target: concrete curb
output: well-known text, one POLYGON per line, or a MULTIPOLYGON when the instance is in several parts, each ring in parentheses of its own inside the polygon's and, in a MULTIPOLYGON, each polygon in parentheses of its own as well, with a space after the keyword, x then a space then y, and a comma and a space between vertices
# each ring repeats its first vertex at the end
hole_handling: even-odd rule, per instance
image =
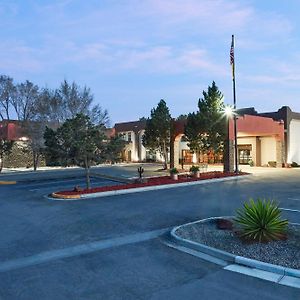
POLYGON ((175 233, 178 229, 186 226, 198 223, 203 223, 211 220, 224 218, 228 218, 228 216, 221 217, 212 217, 188 223, 178 226, 172 229, 170 233, 172 240, 178 244, 188 248, 192 248, 192 249, 226 261, 230 263, 234 263, 240 265, 265 271, 274 273, 279 274, 283 276, 289 276, 293 277, 300 278, 300 270, 289 268, 252 259, 231 254, 231 253, 207 246, 203 244, 195 242, 180 237, 175 233))
MULTIPOLYGON (((174 188, 189 186, 196 185, 219 182, 234 180, 240 180, 246 178, 244 177, 252 176, 252 174, 245 174, 247 175, 233 176, 223 178, 219 178, 187 182, 170 184, 151 186, 135 188, 131 188, 127 189, 111 191, 86 194, 77 195, 75 195, 80 197, 72 198, 65 198, 65 196, 58 193, 52 193, 51 196, 54 194, 61 196, 62 197, 53 197, 53 200, 76 200, 103 197, 119 195, 126 194, 142 192, 147 191, 167 189, 174 188)), ((51 199, 51 197, 48 198, 51 199)))
POLYGON ((12 185, 18 183, 15 181, 0 181, 0 185, 12 185))
POLYGON ((55 198, 60 199, 63 197, 63 199, 80 199, 80 195, 64 195, 57 193, 53 193, 52 192, 51 197, 55 198))

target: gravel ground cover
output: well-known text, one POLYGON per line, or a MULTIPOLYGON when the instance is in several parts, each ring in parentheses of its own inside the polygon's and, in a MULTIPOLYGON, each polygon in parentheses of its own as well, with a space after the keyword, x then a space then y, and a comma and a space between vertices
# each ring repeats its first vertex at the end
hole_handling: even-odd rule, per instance
POLYGON ((234 231, 236 230, 222 230, 217 228, 216 220, 209 220, 207 221, 180 227, 176 232, 177 235, 185 239, 204 244, 208 246, 223 250, 233 254, 269 263, 291 268, 300 269, 300 226, 289 224, 287 235, 287 240, 278 241, 274 241, 267 243, 246 243, 240 240, 234 231))
POLYGON ((244 175, 249 173, 242 173, 237 174, 233 173, 225 173, 217 171, 212 172, 200 173, 200 178, 195 178, 191 176, 185 175, 179 175, 178 180, 174 180, 169 176, 164 176, 149 178, 147 178, 147 182, 140 183, 118 184, 119 185, 105 186, 92 188, 88 190, 84 189, 80 191, 63 191, 55 192, 61 195, 76 195, 94 193, 101 192, 118 190, 134 188, 150 186, 170 184, 175 184, 179 183, 196 181, 203 180, 228 177, 244 175))

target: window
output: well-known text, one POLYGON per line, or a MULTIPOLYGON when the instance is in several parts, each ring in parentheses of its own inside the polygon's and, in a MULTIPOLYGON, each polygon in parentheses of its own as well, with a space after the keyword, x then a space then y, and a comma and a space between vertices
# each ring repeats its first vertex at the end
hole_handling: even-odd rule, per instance
POLYGON ((128 142, 131 142, 132 141, 131 132, 128 132, 128 140, 127 138, 128 142))

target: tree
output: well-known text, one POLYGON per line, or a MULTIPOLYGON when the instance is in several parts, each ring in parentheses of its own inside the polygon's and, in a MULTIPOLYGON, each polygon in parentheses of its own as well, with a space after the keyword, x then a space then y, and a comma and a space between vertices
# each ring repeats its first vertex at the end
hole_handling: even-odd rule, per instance
POLYGON ((199 113, 190 113, 187 118, 187 122, 185 126, 185 135, 188 141, 188 147, 189 147, 191 151, 195 151, 197 153, 203 150, 203 127, 201 123, 201 120, 199 116, 199 113))
POLYGON ((10 110, 13 99, 15 96, 16 89, 14 85, 13 80, 11 77, 5 75, 1 75, 0 78, 0 117, 3 121, 5 119, 9 120, 10 118, 10 110))
POLYGON ((0 139, 0 172, 2 171, 4 163, 4 155, 10 154, 14 143, 13 141, 3 140, 5 139, 0 139))
POLYGON ((213 80, 212 86, 208 86, 208 90, 203 92, 203 98, 199 98, 198 105, 199 111, 196 113, 192 113, 188 115, 187 123, 185 127, 185 134, 189 142, 188 144, 192 151, 213 151, 215 155, 223 151, 226 135, 226 119, 224 115, 224 107, 223 96, 213 80))
POLYGON ((165 101, 162 98, 155 109, 154 107, 151 111, 151 118, 147 119, 145 131, 143 138, 143 145, 153 151, 159 151, 162 156, 164 160, 164 169, 167 169, 168 154, 170 145, 170 139, 171 123, 172 119, 168 108, 165 101))
POLYGON ((23 122, 23 127, 26 132, 28 139, 27 147, 29 147, 24 151, 29 152, 31 152, 32 156, 33 165, 34 171, 36 171, 39 165, 40 159, 44 151, 44 139, 43 137, 47 123, 43 120, 42 119, 38 119, 36 120, 28 120, 23 122))
POLYGON ((176 121, 183 121, 187 120, 188 116, 189 115, 183 114, 179 115, 176 119, 176 121))
POLYGON ((39 87, 31 82, 27 80, 23 83, 21 83, 16 86, 16 94, 11 101, 17 115, 18 120, 22 121, 26 121, 32 119, 34 116, 36 112, 36 105, 39 95, 39 87))
POLYGON ((203 127, 205 133, 203 137, 204 145, 207 149, 212 150, 217 154, 223 151, 224 145, 224 141, 226 137, 226 118, 224 112, 225 107, 222 94, 219 90, 214 81, 213 80, 212 87, 209 86, 207 92, 203 91, 203 98, 199 99, 198 106, 199 107, 200 123, 203 127))
POLYGON ((81 113, 87 115, 88 115, 89 109, 93 101, 93 96, 91 93, 90 89, 85 86, 83 89, 78 85, 74 81, 71 85, 65 79, 61 84, 60 88, 56 92, 58 97, 60 97, 60 101, 64 107, 62 107, 64 114, 64 120, 74 118, 77 114, 81 113))
POLYGON ((52 153, 68 164, 69 163, 74 163, 79 166, 85 168, 86 174, 86 183, 87 189, 90 189, 90 168, 92 164, 101 162, 104 148, 104 142, 105 138, 104 131, 104 127, 102 126, 92 124, 89 117, 83 114, 77 114, 75 118, 68 119, 55 131, 52 129, 48 128, 44 136, 45 140, 46 150, 48 153, 52 153))
POLYGON ((105 161, 109 161, 111 163, 115 163, 121 161, 122 157, 121 155, 124 148, 127 143, 121 135, 116 135, 112 137, 111 137, 108 143, 107 144, 103 154, 103 157, 105 161))
POLYGON ((12 105, 14 108, 17 115, 18 120, 21 121, 22 126, 28 138, 27 148, 23 150, 32 154, 32 159, 34 171, 36 171, 38 166, 41 155, 43 151, 44 143, 43 135, 45 130, 46 120, 43 112, 40 111, 39 103, 41 94, 38 86, 27 80, 23 83, 21 83, 16 86, 16 94, 12 101, 12 105))

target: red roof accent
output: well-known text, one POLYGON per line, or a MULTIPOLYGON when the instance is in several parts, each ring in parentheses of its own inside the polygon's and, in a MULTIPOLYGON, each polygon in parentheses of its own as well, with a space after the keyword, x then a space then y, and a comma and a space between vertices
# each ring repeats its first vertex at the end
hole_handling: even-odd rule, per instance
MULTIPOLYGON (((244 133, 250 136, 277 136, 278 139, 282 141, 284 140, 284 123, 282 122, 275 121, 271 118, 258 116, 248 115, 244 115, 237 118, 237 133, 244 133)), ((234 140, 234 127, 233 120, 231 120, 230 125, 230 139, 234 140)))

